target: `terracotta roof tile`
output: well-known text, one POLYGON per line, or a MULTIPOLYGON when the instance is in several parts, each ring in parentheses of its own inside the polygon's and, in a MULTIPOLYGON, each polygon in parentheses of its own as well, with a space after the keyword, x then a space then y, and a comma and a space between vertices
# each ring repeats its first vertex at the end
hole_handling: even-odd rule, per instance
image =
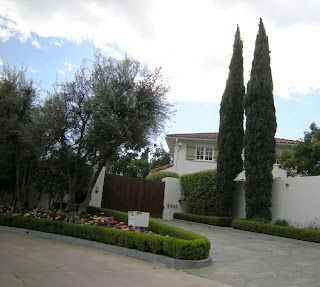
POLYGON ((165 136, 170 137, 189 138, 209 139, 218 139, 218 133, 189 133, 185 134, 168 134, 165 136))
MULTIPOLYGON (((218 132, 214 133, 194 133, 176 134, 169 134, 165 135, 168 137, 183 138, 206 139, 218 139, 218 132)), ((276 139, 276 143, 289 144, 295 144, 299 141, 286 139, 274 138, 276 139)))
POLYGON ((161 166, 157 168, 153 169, 148 172, 153 173, 163 170, 164 170, 173 166, 173 164, 166 164, 168 165, 161 166))

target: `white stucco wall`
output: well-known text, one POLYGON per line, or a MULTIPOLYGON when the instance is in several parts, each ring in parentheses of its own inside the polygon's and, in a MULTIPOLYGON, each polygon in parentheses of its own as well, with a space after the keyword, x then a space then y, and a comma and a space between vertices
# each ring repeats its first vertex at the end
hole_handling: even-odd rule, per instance
POLYGON ((92 191, 91 198, 91 202, 90 200, 89 206, 100 207, 101 207, 101 203, 103 191, 104 181, 106 167, 103 167, 99 175, 95 185, 92 191))
POLYGON ((181 190, 182 190, 181 186, 180 181, 179 179, 173 178, 168 177, 163 179, 165 183, 164 198, 163 207, 164 205, 162 219, 166 220, 170 220, 173 218, 173 214, 176 213, 182 213, 186 212, 186 202, 180 200, 184 198, 181 194, 181 190))
POLYGON ((214 149, 218 142, 210 140, 195 140, 191 142, 187 140, 178 140, 175 145, 175 154, 173 164, 175 165, 172 167, 162 171, 169 171, 174 172, 180 175, 192 173, 205 170, 215 169, 217 168, 217 164, 215 160, 210 161, 198 160, 186 160, 186 154, 187 144, 191 144, 197 146, 211 147, 214 149))
MULTIPOLYGON (((278 219, 285 219, 291 226, 298 227, 306 227, 315 226, 320 227, 320 210, 319 206, 320 198, 320 176, 316 176, 312 177, 279 178, 273 180, 272 206, 271 210, 273 219, 272 222, 274 222, 278 219)), ((241 218, 245 218, 246 214, 245 209, 245 202, 244 181, 237 181, 235 193, 233 195, 234 202, 233 203, 232 216, 241 218)))
MULTIPOLYGON (((210 140, 192 139, 194 140, 186 139, 180 139, 175 142, 173 166, 162 171, 166 172, 167 171, 174 172, 180 175, 186 174, 193 173, 200 171, 208 170, 217 168, 217 163, 215 159, 211 161, 199 160, 187 160, 186 155, 187 145, 191 144, 195 146, 200 146, 216 148, 218 144, 216 140, 210 140)), ((279 164, 275 164, 273 171, 273 178, 286 178, 286 171, 279 168, 279 164)), ((280 153, 286 148, 290 149, 294 145, 282 144, 277 144, 276 148, 276 152, 280 153)), ((245 172, 243 170, 238 176, 236 180, 245 179, 245 172)))

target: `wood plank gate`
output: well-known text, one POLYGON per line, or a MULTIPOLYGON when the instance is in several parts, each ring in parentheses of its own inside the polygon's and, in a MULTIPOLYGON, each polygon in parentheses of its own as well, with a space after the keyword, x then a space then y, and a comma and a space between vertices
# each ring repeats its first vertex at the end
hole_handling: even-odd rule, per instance
POLYGON ((101 207, 125 212, 136 210, 146 212, 150 212, 150 215, 154 217, 161 217, 163 209, 164 191, 165 183, 146 180, 115 175, 106 175, 104 181, 103 195, 102 196, 101 207))

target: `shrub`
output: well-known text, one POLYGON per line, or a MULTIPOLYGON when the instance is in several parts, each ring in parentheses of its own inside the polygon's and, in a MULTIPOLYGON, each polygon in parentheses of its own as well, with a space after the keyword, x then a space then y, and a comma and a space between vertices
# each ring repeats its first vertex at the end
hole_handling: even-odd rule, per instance
POLYGON ((180 177, 177 173, 171 172, 164 172, 158 171, 160 172, 151 173, 153 174, 148 174, 145 179, 153 181, 157 181, 161 182, 163 178, 170 177, 171 177, 175 178, 180 179, 180 177))
MULTIPOLYGON (((164 236, 156 236, 154 235, 121 230, 98 226, 75 224, 61 221, 37 219, 33 217, 12 216, 0 214, 0 225, 10 226, 20 228, 24 228, 44 232, 52 233, 95 241, 127 248, 136 249, 145 252, 149 252, 175 258, 189 260, 198 260, 208 258, 210 247, 210 241, 203 236, 194 233, 169 226, 151 219, 149 221, 149 229, 164 236)), ((87 209, 91 213, 99 213, 103 212, 106 216, 113 216, 118 221, 127 222, 128 217, 127 213, 100 208, 90 207, 87 209)))
POLYGON ((182 175, 180 181, 182 185, 184 191, 187 198, 187 212, 192 214, 207 215, 213 215, 214 213, 216 186, 216 170, 209 170, 190 174, 182 175))
POLYGON ((261 218, 257 217, 250 220, 264 223, 270 223, 270 220, 266 218, 261 218))
POLYGON ((279 219, 275 221, 274 225, 284 226, 288 227, 289 225, 287 221, 283 219, 284 220, 279 219))
POLYGON ((275 225, 263 223, 255 221, 239 219, 234 219, 232 222, 232 228, 243 230, 272 235, 289 238, 299 240, 307 241, 311 242, 320 243, 320 230, 303 229, 291 227, 275 225))
POLYGON ((179 219, 185 220, 202 223, 212 225, 226 227, 231 227, 231 223, 234 218, 230 217, 219 217, 211 216, 199 215, 184 213, 175 213, 173 216, 174 218, 179 219))

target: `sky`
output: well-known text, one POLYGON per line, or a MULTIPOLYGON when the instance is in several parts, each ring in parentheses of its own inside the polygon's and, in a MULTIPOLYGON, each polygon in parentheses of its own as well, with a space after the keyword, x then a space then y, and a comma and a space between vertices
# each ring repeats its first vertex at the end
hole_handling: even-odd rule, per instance
POLYGON ((316 0, 286 0, 102 0, 16 0, 12 1, 0 0, 0 65, 5 62, 18 68, 23 65, 28 68, 28 76, 37 81, 42 89, 41 94, 43 98, 54 82, 71 79, 84 58, 93 59, 93 46, 99 47, 104 55, 122 59, 126 53, 152 69, 161 66, 170 86, 170 91, 167 95, 168 102, 173 103, 176 113, 166 125, 166 131, 155 141, 164 143, 165 134, 177 133, 217 132, 219 128, 219 117, 220 103, 227 79, 233 48, 234 36, 238 24, 243 42, 244 71, 245 87, 249 79, 259 21, 262 17, 269 41, 274 91, 274 99, 278 126, 276 137, 297 140, 303 137, 312 122, 320 126, 320 69, 320 1, 316 0))

